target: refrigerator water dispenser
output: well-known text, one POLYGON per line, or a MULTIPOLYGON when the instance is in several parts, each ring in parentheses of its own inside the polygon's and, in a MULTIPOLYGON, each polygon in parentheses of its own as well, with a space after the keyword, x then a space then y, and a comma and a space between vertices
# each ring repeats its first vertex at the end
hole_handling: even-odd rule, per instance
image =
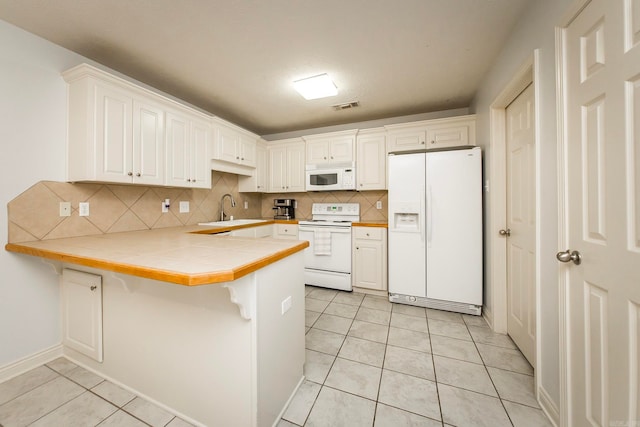
POLYGON ((420 217, 418 213, 395 212, 393 220, 393 228, 398 231, 420 231, 419 217, 420 217))

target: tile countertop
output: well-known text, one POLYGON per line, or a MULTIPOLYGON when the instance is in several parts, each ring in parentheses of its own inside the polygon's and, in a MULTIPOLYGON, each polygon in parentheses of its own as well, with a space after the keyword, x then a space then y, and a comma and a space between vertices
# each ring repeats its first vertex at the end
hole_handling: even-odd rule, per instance
MULTIPOLYGON (((211 231, 222 232, 221 227, 215 228, 195 225, 187 226, 118 233, 17 243, 9 243, 4 247, 8 251, 36 256, 53 260, 182 285, 189 286, 226 282, 235 280, 297 252, 304 250, 310 244, 306 241, 269 239, 210 235, 211 231)), ((240 226, 226 229, 244 228, 240 226)))

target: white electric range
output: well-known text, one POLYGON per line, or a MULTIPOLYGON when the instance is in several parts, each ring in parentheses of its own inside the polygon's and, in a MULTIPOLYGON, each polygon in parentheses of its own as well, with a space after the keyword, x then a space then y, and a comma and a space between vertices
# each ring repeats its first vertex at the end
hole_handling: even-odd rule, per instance
POLYGON ((360 207, 358 203, 313 203, 312 208, 312 221, 299 221, 299 239, 308 240, 311 245, 305 251, 305 284, 347 291, 352 291, 351 278, 352 238, 351 240, 352 223, 360 221, 360 207))

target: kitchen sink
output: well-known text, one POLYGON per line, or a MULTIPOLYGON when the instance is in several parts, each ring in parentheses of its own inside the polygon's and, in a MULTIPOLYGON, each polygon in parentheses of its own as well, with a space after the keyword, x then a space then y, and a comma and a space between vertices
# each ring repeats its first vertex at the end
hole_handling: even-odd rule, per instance
POLYGON ((224 227, 229 227, 241 225, 253 224, 258 223, 267 222, 267 220, 259 219, 235 219, 233 220, 222 221, 218 221, 202 223, 197 224, 203 226, 224 227))

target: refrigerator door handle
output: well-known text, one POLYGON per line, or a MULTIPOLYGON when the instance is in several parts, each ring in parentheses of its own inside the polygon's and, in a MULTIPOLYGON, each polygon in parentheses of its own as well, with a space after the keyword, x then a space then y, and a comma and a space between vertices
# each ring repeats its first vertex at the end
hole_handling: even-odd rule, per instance
POLYGON ((421 236, 421 241, 424 242, 425 240, 425 229, 424 225, 425 211, 426 211, 425 206, 425 185, 421 186, 420 204, 419 223, 418 223, 420 228, 421 236))
POLYGON ((432 206, 433 204, 432 199, 432 195, 431 186, 429 186, 427 192, 427 207, 428 211, 426 225, 427 223, 427 241, 429 248, 431 243, 432 237, 432 233, 433 211, 432 206))

